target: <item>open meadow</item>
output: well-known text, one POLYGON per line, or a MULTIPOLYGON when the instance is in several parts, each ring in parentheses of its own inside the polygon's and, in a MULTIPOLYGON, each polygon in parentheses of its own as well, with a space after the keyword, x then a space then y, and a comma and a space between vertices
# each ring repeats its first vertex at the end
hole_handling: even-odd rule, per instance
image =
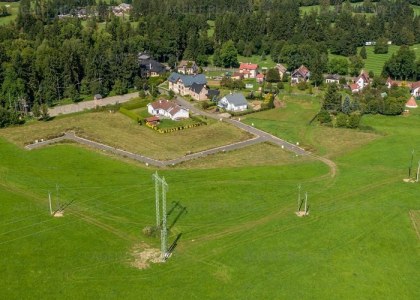
MULTIPOLYGON (((299 141, 316 153, 331 157, 338 165, 338 174, 330 177, 328 166, 317 160, 300 158, 265 144, 205 158, 202 165, 199 160, 159 171, 169 184, 168 202, 169 244, 180 237, 168 262, 148 265, 143 254, 159 248, 159 238, 145 236, 141 229, 155 223, 154 183, 151 176, 156 170, 71 144, 61 144, 31 151, 21 149, 24 142, 48 130, 42 122, 0 131, 0 266, 2 273, 0 296, 4 299, 90 299, 171 299, 175 298, 245 299, 419 299, 420 241, 414 225, 419 223, 420 183, 404 183, 413 148, 416 165, 420 158, 420 111, 414 111, 407 117, 364 116, 361 122, 369 131, 328 128, 307 124, 320 106, 316 98, 287 96, 285 108, 248 115, 245 121, 293 142, 299 141), (302 185, 302 193, 308 192, 309 216, 301 218, 296 217, 298 185, 302 185), (55 206, 58 199, 66 207, 62 219, 49 216, 48 199, 49 190, 55 206), (258 163, 248 165, 246 159, 254 156, 258 163)), ((76 119, 83 125, 91 118, 118 141, 126 139, 124 131, 132 131, 130 124, 112 129, 98 112, 76 119)), ((138 131, 139 143, 149 144, 151 136, 140 138, 145 132, 138 131)), ((50 125, 69 122, 74 117, 53 120, 50 125)), ((125 123, 119 119, 111 124, 125 123)))
POLYGON ((6 6, 6 7, 11 15, 4 17, 0 17, 0 25, 4 25, 10 23, 10 22, 15 20, 17 16, 19 8, 20 2, 6 2, 0 1, 0 7, 6 6))

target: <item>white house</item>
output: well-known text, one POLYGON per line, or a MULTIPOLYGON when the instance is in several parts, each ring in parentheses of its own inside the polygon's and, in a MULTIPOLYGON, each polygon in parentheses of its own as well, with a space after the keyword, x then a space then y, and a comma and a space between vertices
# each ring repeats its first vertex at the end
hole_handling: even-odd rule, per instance
POLYGON ((188 111, 177 104, 171 101, 167 100, 158 100, 156 101, 147 105, 148 109, 148 113, 154 116, 157 116, 165 118, 169 118, 172 120, 176 120, 189 118, 189 113, 188 111))
POLYGON ((242 75, 243 73, 244 78, 256 78, 257 74, 258 66, 258 64, 245 63, 241 63, 239 69, 239 71, 242 75))
POLYGON ((228 111, 233 111, 233 112, 246 110, 248 107, 248 103, 244 96, 243 95, 239 93, 234 93, 236 94, 230 94, 225 96, 218 102, 218 106, 227 110, 228 111))
POLYGON ((411 84, 411 95, 415 97, 420 97, 420 81, 418 81, 411 84))
POLYGON ((325 78, 325 82, 328 83, 332 84, 334 83, 338 85, 340 82, 340 76, 336 74, 332 74, 334 75, 327 75, 325 78))
POLYGON ((362 70, 360 75, 355 79, 355 84, 357 84, 359 88, 359 90, 361 90, 368 85, 369 85, 370 81, 369 75, 365 72, 362 70))

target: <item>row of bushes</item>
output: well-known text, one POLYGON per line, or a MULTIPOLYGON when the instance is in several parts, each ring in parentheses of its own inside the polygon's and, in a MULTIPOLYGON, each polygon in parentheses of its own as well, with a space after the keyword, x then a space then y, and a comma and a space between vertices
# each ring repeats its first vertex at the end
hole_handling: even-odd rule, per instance
POLYGON ((265 107, 262 106, 260 110, 256 111, 255 111, 251 109, 245 110, 247 111, 233 112, 229 112, 232 116, 237 117, 237 116, 241 116, 257 112, 265 111, 266 110, 270 110, 271 108, 267 106, 265 107))
POLYGON ((204 125, 206 124, 202 122, 200 122, 196 123, 187 125, 169 128, 162 129, 155 125, 150 123, 151 122, 146 122, 146 126, 147 126, 155 130, 160 133, 169 133, 181 130, 197 127, 204 125))

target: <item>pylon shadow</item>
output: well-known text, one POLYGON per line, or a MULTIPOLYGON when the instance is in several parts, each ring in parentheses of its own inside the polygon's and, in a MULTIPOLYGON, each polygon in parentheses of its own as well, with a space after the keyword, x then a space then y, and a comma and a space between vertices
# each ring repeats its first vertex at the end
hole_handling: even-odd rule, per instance
POLYGON ((175 239, 172 243, 170 247, 169 247, 167 251, 169 254, 173 253, 173 252, 175 249, 182 235, 182 233, 179 233, 175 239))

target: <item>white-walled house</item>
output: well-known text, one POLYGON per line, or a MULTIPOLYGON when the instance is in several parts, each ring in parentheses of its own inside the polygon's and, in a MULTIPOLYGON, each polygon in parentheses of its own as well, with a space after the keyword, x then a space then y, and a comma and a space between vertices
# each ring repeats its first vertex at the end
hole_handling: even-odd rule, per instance
POLYGON ((172 120, 176 120, 189 118, 189 111, 183 108, 177 104, 171 101, 167 100, 158 100, 156 101, 147 105, 148 109, 148 113, 154 116, 160 116, 158 117, 168 118, 172 120))
POLYGON ((218 106, 227 110, 227 111, 231 111, 235 112, 240 111, 245 111, 248 107, 248 103, 244 96, 242 94, 238 93, 233 93, 235 94, 229 94, 225 96, 218 102, 218 106))
POLYGON ((411 95, 415 97, 420 97, 420 81, 418 81, 411 84, 411 95))

